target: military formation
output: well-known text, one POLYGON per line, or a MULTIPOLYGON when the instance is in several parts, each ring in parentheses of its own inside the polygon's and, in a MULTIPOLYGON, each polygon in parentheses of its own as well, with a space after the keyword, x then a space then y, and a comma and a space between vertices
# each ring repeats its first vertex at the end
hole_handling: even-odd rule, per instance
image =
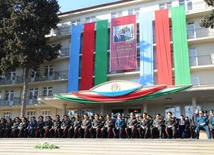
POLYGON ((69 115, 64 115, 62 119, 57 114, 54 120, 50 116, 46 116, 45 121, 42 115, 37 118, 31 117, 29 121, 26 117, 21 118, 17 117, 13 120, 9 118, 2 118, 0 122, 0 138, 10 138, 8 137, 16 138, 28 138, 26 137, 35 138, 195 138, 199 138, 200 130, 205 130, 209 139, 214 137, 214 111, 210 110, 208 115, 208 111, 199 111, 196 109, 191 119, 182 115, 178 118, 174 117, 171 112, 167 112, 167 117, 165 118, 160 114, 156 114, 154 119, 146 113, 137 116, 133 113, 129 113, 129 117, 122 117, 122 114, 119 113, 113 117, 111 115, 101 116, 99 114, 95 114, 94 117, 89 117, 86 113, 81 117, 77 115, 74 117, 69 118, 69 115))

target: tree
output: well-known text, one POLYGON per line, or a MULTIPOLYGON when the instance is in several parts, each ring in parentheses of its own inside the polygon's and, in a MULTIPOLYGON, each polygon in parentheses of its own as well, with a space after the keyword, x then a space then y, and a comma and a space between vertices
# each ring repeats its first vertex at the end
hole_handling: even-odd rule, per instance
MULTIPOLYGON (((213 12, 209 15, 205 17, 204 18, 201 22, 200 24, 202 27, 209 28, 209 27, 213 29, 214 27, 214 10, 211 11, 213 12)), ((214 7, 214 1, 212 0, 203 0, 208 4, 206 5, 214 7)))
POLYGON ((59 6, 57 0, 1 0, 0 3, 0 71, 4 74, 13 70, 17 68, 23 68, 23 84, 21 100, 21 117, 25 116, 26 110, 26 100, 27 96, 28 84, 29 73, 32 69, 36 68, 45 61, 50 61, 57 58, 59 49, 61 48, 61 44, 49 44, 49 38, 45 37, 45 36, 50 33, 51 28, 55 29, 59 20, 57 13, 59 10, 59 6))

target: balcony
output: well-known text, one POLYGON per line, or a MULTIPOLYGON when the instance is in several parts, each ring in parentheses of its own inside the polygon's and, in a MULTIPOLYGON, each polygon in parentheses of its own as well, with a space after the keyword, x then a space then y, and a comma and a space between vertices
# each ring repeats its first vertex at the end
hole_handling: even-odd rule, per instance
POLYGON ((191 57, 189 58, 190 62, 190 66, 201 66, 210 65, 214 65, 214 53, 212 57, 212 53, 211 55, 206 55, 191 57))
POLYGON ((0 106, 17 106, 21 104, 21 98, 17 97, 13 97, 15 98, 9 100, 7 99, 0 100, 0 106))
POLYGON ((189 13, 193 13, 202 11, 211 9, 213 7, 209 7, 204 1, 201 1, 197 2, 192 2, 192 4, 190 3, 187 4, 186 8, 186 12, 189 13))
POLYGON ((68 70, 64 70, 66 71, 56 71, 54 72, 50 75, 46 75, 43 73, 38 73, 35 77, 31 77, 29 82, 34 82, 47 81, 62 80, 68 79, 68 70))
POLYGON ((69 56, 70 52, 70 49, 68 48, 62 48, 59 52, 59 57, 58 55, 59 59, 61 57, 65 57, 69 56))
POLYGON ((187 30, 188 38, 189 39, 203 38, 206 37, 214 37, 214 30, 213 29, 205 28, 198 28, 196 29, 189 29, 187 30))
POLYGON ((8 85, 15 84, 19 84, 23 83, 23 76, 8 77, 2 76, 0 78, 0 85, 8 85))
MULTIPOLYGON (((66 71, 56 71, 54 72, 50 75, 45 75, 45 73, 37 73, 35 77, 29 77, 29 82, 34 82, 49 81, 60 80, 64 80, 68 79, 68 70, 64 70, 66 71)), ((11 78, 3 77, 3 75, 0 79, 0 85, 7 85, 18 84, 22 84, 23 82, 23 76, 18 76, 11 78)))

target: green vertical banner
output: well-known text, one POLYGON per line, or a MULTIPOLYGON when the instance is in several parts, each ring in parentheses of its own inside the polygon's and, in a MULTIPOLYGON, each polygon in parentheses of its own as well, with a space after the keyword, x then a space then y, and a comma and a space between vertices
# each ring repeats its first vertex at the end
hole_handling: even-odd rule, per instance
POLYGON ((97 85, 99 84, 107 81, 107 56, 108 38, 108 20, 101 20, 103 21, 98 21, 96 24, 96 42, 95 59, 95 83, 93 84, 97 85))
POLYGON ((185 8, 182 6, 178 7, 176 7, 171 9, 172 23, 172 28, 173 46, 174 64, 175 84, 176 85, 187 84, 191 84, 190 71, 189 59, 188 48, 187 34, 186 23, 186 17, 185 8))

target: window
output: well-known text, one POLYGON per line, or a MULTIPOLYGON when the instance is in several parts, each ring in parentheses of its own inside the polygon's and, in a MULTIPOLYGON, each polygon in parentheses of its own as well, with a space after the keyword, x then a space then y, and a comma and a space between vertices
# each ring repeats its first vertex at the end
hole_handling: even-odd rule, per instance
POLYGON ((42 115, 45 119, 46 116, 50 116, 50 110, 48 109, 44 110, 41 111, 41 117, 42 115))
POLYGON ((47 65, 49 66, 45 66, 45 76, 49 79, 47 80, 51 80, 53 77, 53 73, 54 65, 47 65))
POLYGON ((94 113, 93 109, 82 109, 81 112, 81 116, 85 115, 83 114, 88 114, 89 117, 94 115, 94 113))
POLYGON ((196 33, 195 26, 194 22, 190 22, 192 23, 188 23, 187 28, 188 35, 188 39, 191 39, 196 38, 196 33))
POLYGON ((135 14, 136 16, 137 21, 139 19, 139 15, 140 9, 138 8, 134 9, 129 9, 128 11, 128 15, 132 15, 135 14))
POLYGON ((10 80, 14 81, 16 78, 16 72, 15 71, 11 71, 10 73, 9 71, 9 80, 10 80))
POLYGON ((194 74, 192 75, 191 76, 192 85, 200 85, 200 80, 199 75, 194 74))
POLYGON ((123 16, 122 15, 122 11, 118 12, 115 12, 111 13, 111 18, 115 18, 123 16))
POLYGON ((31 82, 35 81, 36 77, 40 76, 39 75, 39 70, 41 69, 37 68, 35 70, 34 68, 31 72, 31 76, 30 74, 31 78, 31 82))
POLYGON ((167 114, 168 112, 172 112, 173 116, 179 118, 181 114, 180 110, 180 106, 166 106, 165 109, 165 117, 167 117, 167 114))
POLYGON ((172 7, 172 3, 170 2, 166 3, 159 4, 159 8, 160 10, 165 9, 169 9, 170 11, 172 7))
POLYGON ((43 90, 43 96, 52 96, 53 92, 52 88, 53 90, 53 87, 44 87, 43 90))
POLYGON ((34 116, 35 118, 36 114, 36 111, 34 110, 28 110, 27 113, 27 117, 29 121, 30 119, 30 118, 34 116))
MULTIPOLYGON (((191 119, 194 112, 194 110, 192 106, 185 106, 185 116, 189 117, 191 119)), ((200 110, 201 110, 201 106, 197 106, 197 109, 200 110)))
POLYGON ((5 91, 5 101, 13 101, 14 99, 14 90, 9 90, 5 91))
POLYGON ((86 17, 85 19, 85 23, 95 22, 96 20, 96 16, 92 16, 90 17, 86 17))
POLYGON ((196 48, 189 48, 190 62, 190 66, 198 66, 198 59, 197 52, 196 48))
POLYGON ((72 22, 72 26, 75 25, 81 24, 80 23, 80 19, 76 19, 78 20, 73 20, 72 22))
POLYGON ((192 4, 192 0, 179 0, 179 6, 185 6, 187 12, 192 10, 193 8, 192 4))
POLYGON ((3 113, 3 117, 6 118, 8 117, 11 118, 11 111, 4 111, 3 113))
POLYGON ((29 99, 37 99, 38 95, 38 88, 31 88, 29 91, 29 99))
POLYGON ((77 115, 78 114, 78 110, 76 109, 69 109, 71 110, 67 110, 67 114, 69 117, 73 117, 77 115))

